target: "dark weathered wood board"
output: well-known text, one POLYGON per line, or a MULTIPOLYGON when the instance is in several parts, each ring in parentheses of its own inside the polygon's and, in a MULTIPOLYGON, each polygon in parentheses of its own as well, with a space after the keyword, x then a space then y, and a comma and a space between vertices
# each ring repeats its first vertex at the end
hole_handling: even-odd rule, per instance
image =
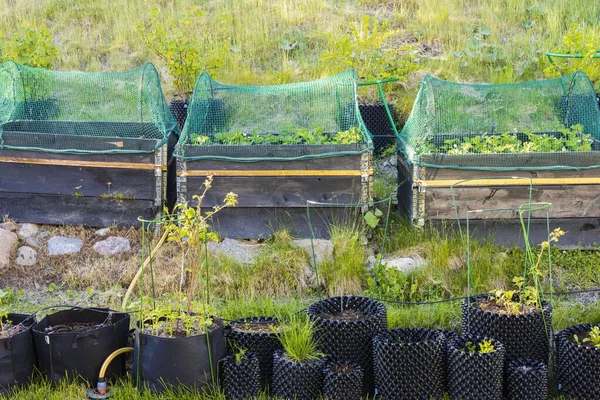
POLYGON ((360 171, 361 167, 361 157, 356 155, 346 155, 335 157, 310 159, 310 160, 273 161, 241 162, 237 162, 214 160, 200 160, 192 162, 186 164, 186 168, 191 171, 194 170, 226 170, 230 171, 259 170, 277 170, 281 171, 292 170, 355 170, 360 171))
POLYGON ((120 226, 129 227, 142 225, 137 221, 138 215, 151 220, 160 210, 152 200, 111 200, 94 197, 79 197, 42 194, 18 193, 0 192, 0 215, 5 215, 19 222, 29 222, 42 224, 65 225, 82 225, 92 227, 120 226))

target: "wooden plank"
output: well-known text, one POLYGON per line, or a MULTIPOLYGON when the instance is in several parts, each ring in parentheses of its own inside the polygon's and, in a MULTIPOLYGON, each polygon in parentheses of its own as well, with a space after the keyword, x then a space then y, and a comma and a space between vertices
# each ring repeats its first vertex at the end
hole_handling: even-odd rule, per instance
POLYGON ((0 157, 5 158, 11 158, 55 160, 58 162, 67 161, 80 161, 103 162, 108 162, 140 164, 155 164, 155 153, 125 153, 103 154, 75 154, 55 153, 20 150, 14 150, 0 149, 0 157))
MULTIPOLYGON (((155 165, 149 164, 118 162, 90 161, 74 160, 62 160, 59 164, 66 166, 78 167, 105 168, 133 169, 150 170, 158 169, 155 165)), ((0 156, 0 163, 35 165, 43 165, 47 166, 56 165, 57 160, 53 160, 34 158, 6 157, 0 156)))
MULTIPOLYGON (((233 192, 238 195, 239 207, 305 207, 307 200, 322 202, 355 203, 360 202, 361 194, 361 177, 284 177, 280 178, 266 177, 215 177, 212 185, 202 205, 211 207, 221 203, 227 193, 233 192)), ((193 201, 192 196, 199 193, 206 177, 187 177, 187 201, 193 201)))
POLYGON ((328 170, 332 169, 341 170, 361 170, 361 159, 360 155, 345 155, 343 156, 311 159, 307 160, 273 161, 238 162, 211 160, 203 160, 191 161, 186 163, 186 170, 226 170, 230 171, 245 170, 328 170))
POLYGON ((426 172, 420 176, 425 180, 476 179, 495 177, 515 176, 527 178, 583 178, 600 177, 600 168, 578 170, 550 170, 528 171, 486 171, 464 170, 445 168, 436 168, 428 167, 422 169, 426 172))
POLYGON ((322 156, 329 159, 336 157, 340 157, 349 153, 359 153, 366 152, 368 147, 360 144, 352 144, 346 145, 331 144, 327 145, 185 145, 185 157, 204 157, 208 160, 217 160, 226 158, 238 160, 239 159, 250 161, 261 161, 260 159, 278 158, 283 159, 288 163, 293 158, 305 158, 310 159, 315 156, 322 156))
POLYGON ((141 224, 137 219, 139 215, 147 219, 154 219, 160 211, 160 207, 155 206, 154 201, 146 200, 109 200, 93 197, 79 197, 54 195, 0 192, 0 214, 5 215, 19 223, 33 223, 59 225, 82 225, 92 227, 100 227, 117 226, 128 227, 133 226, 138 228, 141 224))
MULTIPOLYGON (((301 238, 311 238, 306 207, 288 208, 249 208, 237 207, 224 209, 217 214, 211 224, 212 228, 222 236, 236 239, 267 238, 276 230, 285 228, 290 230, 294 236, 301 238)), ((342 207, 328 208, 319 208, 313 207, 310 212, 310 216, 315 238, 329 238, 329 228, 334 221, 342 221, 348 210, 342 207)))
MULTIPOLYGON (((193 171, 182 171, 177 175, 182 176, 201 176, 242 177, 284 177, 307 176, 313 176, 330 177, 334 176, 339 177, 362 176, 362 171, 358 170, 195 170, 193 171)), ((374 172, 371 170, 366 173, 371 176, 374 172)))
MULTIPOLYGON (((552 218, 584 218, 600 217, 600 185, 566 185, 562 186, 534 186, 531 196, 533 202, 546 202, 553 203, 549 213, 552 218)), ((529 202, 529 187, 514 187, 492 186, 487 188, 455 188, 454 192, 461 218, 465 217, 467 211, 500 208, 514 208, 529 202)), ((430 219, 455 218, 456 214, 453 204, 452 195, 452 190, 447 188, 426 188, 424 196, 425 217, 430 219)), ((514 211, 491 211, 483 213, 471 213, 470 218, 480 219, 487 218, 518 218, 518 213, 514 211)), ((536 217, 543 214, 535 213, 536 217)))
POLYGON ((155 171, 143 169, 86 168, 65 166, 61 165, 48 165, 14 164, 0 164, 0 192, 12 192, 38 194, 62 194, 68 196, 89 196, 94 197, 109 196, 142 200, 154 200, 156 196, 156 186, 155 171))
POLYGON ((530 178, 513 177, 509 178, 479 178, 472 180, 434 180, 430 181, 418 180, 414 182, 416 186, 427 188, 431 187, 436 188, 467 187, 511 186, 552 186, 575 185, 596 185, 600 184, 600 177, 571 178, 530 178))

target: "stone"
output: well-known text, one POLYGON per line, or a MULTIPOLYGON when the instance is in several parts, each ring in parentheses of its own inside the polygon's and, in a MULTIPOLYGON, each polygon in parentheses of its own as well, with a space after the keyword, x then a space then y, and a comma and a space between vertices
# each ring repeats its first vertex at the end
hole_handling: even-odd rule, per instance
POLYGON ((261 244, 245 243, 244 242, 226 238, 221 243, 210 242, 207 244, 208 250, 216 254, 224 255, 242 264, 252 264, 263 246, 261 244))
POLYGON ((32 247, 39 248, 41 247, 41 243, 39 242, 37 238, 32 237, 28 237, 25 241, 28 245, 32 247))
POLYGON ((10 254, 13 247, 18 241, 18 236, 14 233, 8 230, 4 229, 0 229, 0 271, 6 269, 10 264, 10 254))
POLYGON ((111 236, 106 239, 95 243, 93 247, 96 252, 101 255, 106 256, 110 256, 118 254, 125 252, 130 252, 131 248, 129 239, 121 237, 115 236, 111 236))
POLYGON ((26 238, 33 237, 37 235, 39 231, 38 227, 34 224, 28 223, 24 223, 21 227, 18 232, 19 237, 24 238, 26 238))
POLYGON ((49 239, 48 244, 48 252, 50 256, 65 255, 78 253, 83 245, 82 240, 78 238, 74 238, 59 236, 54 236, 49 239))
POLYGON ((110 228, 103 228, 95 231, 95 235, 100 237, 104 237, 108 235, 110 231, 110 228))
POLYGON ((18 249, 18 253, 16 263, 22 266, 32 266, 36 264, 37 260, 37 251, 32 248, 27 246, 23 246, 18 249))
POLYGON ((47 231, 43 231, 39 233, 37 237, 40 240, 42 240, 48 237, 51 234, 47 231))
MULTIPOLYGON (((406 274, 426 265, 426 260, 420 257, 391 257, 382 259, 381 263, 388 268, 392 268, 402 272, 406 274)), ((369 269, 373 268, 376 262, 375 256, 368 257, 369 269)))
POLYGON ((11 221, 8 222, 0 223, 0 229, 4 229, 9 231, 13 231, 17 230, 17 224, 11 221))
MULTIPOLYGON (((314 239, 314 248, 316 259, 317 265, 322 264, 325 260, 333 258, 333 252, 334 248, 333 244, 330 240, 322 239, 314 239)), ((311 239, 296 239, 292 241, 292 244, 304 250, 308 254, 311 265, 313 261, 312 256, 312 250, 311 239)))

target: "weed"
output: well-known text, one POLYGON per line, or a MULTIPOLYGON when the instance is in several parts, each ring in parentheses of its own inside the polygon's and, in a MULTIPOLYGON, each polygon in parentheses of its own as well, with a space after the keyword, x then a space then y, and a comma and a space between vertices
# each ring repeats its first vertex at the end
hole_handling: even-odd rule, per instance
POLYGON ((495 350, 494 346, 490 340, 483 340, 483 341, 476 343, 469 341, 466 342, 465 345, 466 350, 470 353, 477 354, 482 354, 493 353, 495 350))
POLYGON ((600 348, 600 326, 594 326, 588 333, 588 337, 584 338, 581 342, 593 344, 592 345, 597 348, 600 348))
POLYGON ((305 316, 293 315, 286 323, 281 326, 281 331, 277 334, 284 350, 291 360, 298 362, 304 362, 319 359, 325 355, 318 350, 316 341, 314 337, 314 324, 305 316))

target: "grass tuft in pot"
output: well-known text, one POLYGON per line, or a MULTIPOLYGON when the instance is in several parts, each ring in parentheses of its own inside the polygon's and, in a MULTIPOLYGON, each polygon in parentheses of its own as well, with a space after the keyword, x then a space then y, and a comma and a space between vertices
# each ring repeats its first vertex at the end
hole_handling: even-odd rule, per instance
POLYGON ((560 393, 570 398, 581 399, 600 399, 600 325, 582 324, 565 329, 557 334, 558 362, 558 374, 560 393))
POLYGON ((306 400, 318 398, 322 394, 323 384, 323 370, 326 359, 323 353, 319 350, 313 335, 314 331, 314 323, 304 317, 295 315, 285 325, 281 326, 281 330, 278 336, 284 350, 274 352, 273 371, 273 380, 271 390, 271 394, 275 397, 287 399, 306 400))
POLYGON ((227 400, 239 400, 251 398, 255 398, 259 393, 261 387, 259 358, 254 354, 241 347, 234 347, 231 355, 223 359, 222 366, 222 377, 223 381, 222 386, 227 400))

